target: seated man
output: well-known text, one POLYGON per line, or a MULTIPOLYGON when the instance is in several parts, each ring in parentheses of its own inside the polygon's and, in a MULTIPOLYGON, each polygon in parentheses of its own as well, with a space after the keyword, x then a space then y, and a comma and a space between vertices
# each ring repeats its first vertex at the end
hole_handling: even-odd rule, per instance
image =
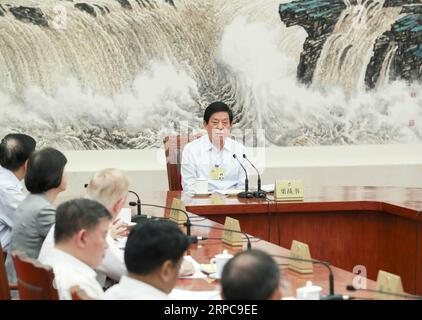
POLYGON ((189 143, 184 147, 182 155, 181 172, 183 190, 190 192, 195 192, 195 183, 196 179, 208 179, 208 191, 212 192, 216 190, 239 189, 244 189, 245 176, 244 172, 237 160, 233 158, 233 154, 236 154, 239 160, 243 159, 245 149, 243 145, 229 138, 233 120, 233 115, 231 110, 224 102, 214 102, 207 107, 204 113, 204 127, 207 131, 207 134, 189 143))
MULTIPOLYGON (((112 217, 112 221, 116 223, 116 219, 118 214, 124 205, 128 194, 129 180, 120 170, 108 168, 97 172, 89 183, 87 188, 86 197, 97 201, 104 205, 109 211, 112 217)), ((98 279, 103 286, 105 283, 105 275, 116 281, 119 281, 122 274, 126 274, 126 270, 123 259, 123 252, 118 247, 109 233, 107 237, 108 248, 104 257, 100 264, 96 269, 99 273, 98 279)), ((42 246, 38 259, 41 262, 45 260, 51 250, 54 246, 54 225, 49 232, 42 246)), ((125 227, 123 231, 126 237, 125 227)), ((110 230, 114 229, 115 224, 110 230)), ((117 228, 119 223, 117 220, 117 228)))
POLYGON ((168 299, 168 295, 174 287, 179 270, 183 260, 183 256, 189 245, 188 237, 183 233, 177 225, 172 222, 163 220, 150 220, 139 224, 132 229, 127 240, 124 256, 125 262, 128 272, 128 276, 122 276, 120 282, 106 291, 104 298, 110 300, 161 300, 168 299))
POLYGON ((10 244, 11 236, 15 218, 15 211, 19 204, 24 200, 25 196, 23 192, 23 186, 21 182, 25 175, 29 156, 35 151, 36 143, 32 137, 22 134, 8 134, 1 140, 0 147, 0 242, 3 248, 7 250, 10 244))
MULTIPOLYGON (((97 201, 104 205, 111 213, 114 224, 110 230, 110 232, 119 228, 119 223, 117 219, 118 214, 125 204, 128 192, 129 181, 126 175, 118 169, 107 168, 96 173, 89 183, 86 190, 86 197, 97 201)), ((123 252, 117 245, 112 236, 109 234, 107 237, 108 248, 104 257, 101 263, 96 269, 98 273, 98 279, 101 285, 105 287, 106 276, 116 281, 120 280, 121 276, 127 273, 127 271, 124 263, 123 252)), ((42 246, 38 260, 43 261, 50 251, 54 246, 54 225, 49 232, 42 246)), ((189 274, 193 273, 190 261, 185 261, 183 274, 189 274)), ((123 235, 121 231, 120 235, 127 236, 127 228, 123 226, 123 235)))
POLYGON ((108 245, 106 239, 108 232, 111 219, 111 215, 107 209, 101 204, 95 201, 87 199, 75 199, 62 204, 57 208, 56 215, 56 221, 54 233, 55 246, 41 262, 52 267, 55 275, 55 285, 58 290, 60 299, 71 299, 70 288, 77 285, 86 292, 87 295, 95 299, 103 298, 103 289, 96 279, 96 273, 93 269, 101 263, 108 245))
POLYGON ((221 295, 223 299, 228 300, 281 300, 281 292, 279 287, 280 277, 279 267, 273 258, 268 254, 259 250, 247 250, 237 254, 224 265, 221 280, 222 291, 221 295))

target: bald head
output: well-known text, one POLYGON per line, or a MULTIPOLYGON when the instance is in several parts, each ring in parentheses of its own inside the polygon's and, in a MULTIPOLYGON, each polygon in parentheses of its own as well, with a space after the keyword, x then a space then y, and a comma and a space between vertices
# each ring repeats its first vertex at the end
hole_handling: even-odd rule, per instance
POLYGON ((28 159, 31 154, 35 151, 36 144, 35 140, 31 137, 27 135, 23 134, 8 134, 1 140, 0 145, 0 164, 2 167, 14 172, 20 169, 25 163, 28 159))
POLYGON ((278 265, 272 257, 263 251, 257 250, 248 250, 236 254, 224 267, 221 281, 223 298, 227 300, 266 300, 272 298, 274 294, 278 291, 280 279, 280 273, 278 265))

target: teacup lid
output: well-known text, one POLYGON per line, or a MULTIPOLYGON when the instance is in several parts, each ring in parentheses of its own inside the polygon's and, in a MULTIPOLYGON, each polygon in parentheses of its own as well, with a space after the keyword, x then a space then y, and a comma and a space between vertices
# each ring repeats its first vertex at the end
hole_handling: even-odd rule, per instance
POLYGON ((306 286, 296 289, 302 292, 317 292, 322 291, 322 288, 319 286, 314 286, 312 282, 311 281, 306 281, 306 286))
POLYGON ((223 250, 223 252, 219 254, 216 255, 216 257, 223 258, 229 258, 233 257, 233 255, 228 253, 228 251, 227 250, 223 250))

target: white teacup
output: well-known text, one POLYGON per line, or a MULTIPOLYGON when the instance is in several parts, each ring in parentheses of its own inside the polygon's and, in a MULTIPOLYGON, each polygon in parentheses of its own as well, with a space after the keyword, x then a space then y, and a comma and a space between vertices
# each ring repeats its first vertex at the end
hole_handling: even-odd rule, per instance
POLYGON ((195 184, 195 193, 198 194, 207 194, 208 192, 208 180, 206 179, 196 179, 195 184))
POLYGON ((300 300, 320 300, 320 293, 321 295, 322 288, 318 286, 314 286, 311 281, 307 281, 306 286, 297 289, 296 291, 297 299, 300 300))
POLYGON ((131 216, 132 218, 131 209, 129 208, 122 208, 119 213, 117 217, 122 222, 127 223, 125 224, 130 224, 131 222, 131 216))
POLYGON ((215 274, 216 278, 221 278, 222 272, 225 265, 233 256, 226 251, 228 250, 224 250, 223 253, 219 254, 218 254, 213 258, 210 261, 211 264, 215 264, 215 268, 216 272, 215 274))

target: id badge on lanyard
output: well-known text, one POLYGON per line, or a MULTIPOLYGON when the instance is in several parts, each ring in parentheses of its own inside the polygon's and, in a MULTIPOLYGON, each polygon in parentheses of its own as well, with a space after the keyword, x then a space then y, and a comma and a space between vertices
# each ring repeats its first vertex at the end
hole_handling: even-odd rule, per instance
POLYGON ((211 169, 210 175, 212 180, 224 180, 225 178, 225 172, 224 168, 219 167, 218 165, 215 165, 214 168, 211 169))

